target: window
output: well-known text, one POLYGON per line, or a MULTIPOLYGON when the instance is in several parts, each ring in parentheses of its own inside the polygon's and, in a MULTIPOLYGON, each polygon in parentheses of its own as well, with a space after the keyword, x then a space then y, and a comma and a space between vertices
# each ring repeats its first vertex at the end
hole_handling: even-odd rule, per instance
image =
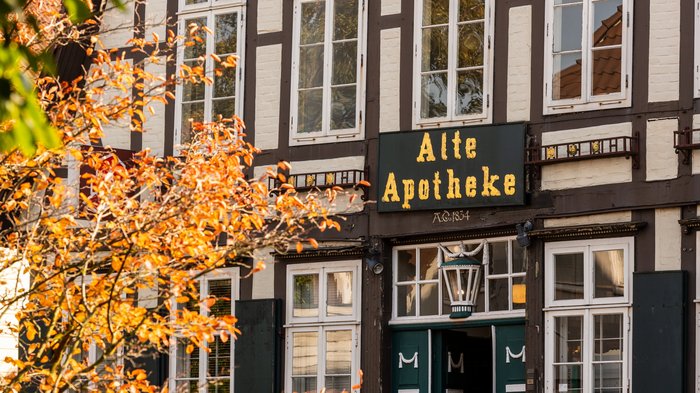
POLYGON ((633 238, 609 239, 550 243, 545 246, 546 307, 546 346, 545 350, 546 372, 546 392, 567 392, 620 393, 628 391, 629 379, 630 286, 629 273, 632 263, 633 238))
POLYGON ((602 109, 629 106, 631 102, 630 88, 631 84, 632 16, 632 0, 547 0, 547 10, 545 76, 545 114, 550 114, 570 111, 602 109))
POLYGON ((415 34, 416 46, 414 64, 417 76, 414 82, 414 116, 418 125, 428 125, 453 121, 465 123, 488 121, 490 117, 491 66, 493 57, 491 39, 493 30, 491 0, 421 0, 416 2, 416 30, 415 34))
POLYGON ((287 310, 287 364, 286 391, 295 392, 317 392, 324 387, 328 393, 352 392, 352 386, 359 383, 359 348, 360 266, 359 262, 335 262, 331 264, 313 264, 290 266, 287 275, 287 291, 288 295, 287 310))
MULTIPOLYGON (((187 349, 190 342, 178 338, 170 350, 170 373, 169 388, 171 392, 208 393, 221 393, 233 391, 233 368, 234 340, 230 338, 224 342, 217 334, 212 342, 207 344, 208 351, 202 350, 195 346, 193 351, 188 354, 187 349)), ((198 309, 201 314, 221 316, 228 315, 234 315, 234 301, 238 296, 238 268, 226 268, 215 270, 200 279, 197 286, 200 294, 200 301, 191 301, 185 304, 173 302, 173 309, 181 309, 186 308, 190 310, 198 309), (212 295, 218 299, 211 309, 205 308, 203 300, 212 295)))
MULTIPOLYGON (((402 246, 394 248, 393 255, 394 264, 393 291, 393 322, 407 321, 434 318, 447 319, 450 313, 450 303, 446 285, 439 270, 440 264, 444 257, 436 244, 402 246)), ((484 267, 486 271, 477 300, 476 310, 472 318, 491 316, 495 313, 513 312, 525 309, 524 299, 518 293, 524 294, 526 269, 523 248, 519 247, 514 239, 510 238, 488 239, 489 255, 489 263, 484 267)), ((470 240, 464 242, 467 250, 471 251, 478 247, 482 240, 470 240)), ((460 246, 460 242, 447 242, 442 244, 452 251, 456 251, 460 246)), ((483 251, 473 257, 482 261, 483 251)))
POLYGON ((214 34, 208 34, 203 30, 198 35, 203 41, 191 46, 181 45, 178 51, 178 64, 190 67, 200 66, 204 68, 205 74, 213 79, 213 84, 189 84, 179 85, 177 89, 178 104, 176 118, 176 143, 184 144, 190 142, 192 137, 191 122, 207 122, 217 120, 219 116, 230 118, 235 114, 242 114, 243 104, 243 68, 244 62, 242 58, 244 45, 244 8, 239 1, 211 0, 184 0, 185 12, 180 15, 179 23, 180 35, 188 37, 191 27, 195 25, 208 28, 214 34), (224 61, 230 56, 237 57, 237 67, 228 69, 215 61, 212 55, 216 55, 224 61), (213 2, 218 8, 209 9, 213 2), (232 5, 229 7, 220 7, 224 5, 232 5))
POLYGON ((292 71, 291 124, 291 144, 297 144, 312 142, 329 142, 358 139, 362 137, 363 106, 364 40, 365 0, 296 0, 294 12, 295 21, 294 48, 292 71))

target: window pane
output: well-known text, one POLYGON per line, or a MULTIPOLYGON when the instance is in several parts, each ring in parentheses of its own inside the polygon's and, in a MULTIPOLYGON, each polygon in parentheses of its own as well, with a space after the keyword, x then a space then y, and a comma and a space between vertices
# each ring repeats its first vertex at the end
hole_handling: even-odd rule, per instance
POLYGON ((180 143, 187 143, 191 142, 194 134, 192 128, 192 122, 202 122, 204 113, 204 102, 195 102, 197 103, 182 104, 182 111, 181 138, 180 143))
POLYGON ((215 48, 215 53, 220 55, 237 53, 237 29, 238 15, 235 13, 216 15, 215 48))
POLYGON ((593 24, 594 28, 592 46, 596 47, 612 45, 618 45, 622 44, 622 0, 600 0, 592 3, 594 18, 593 24))
POLYGON ((559 7, 554 7, 553 37, 554 52, 581 50, 582 38, 582 4, 559 7))
POLYGON ((198 386, 199 382, 196 380, 192 380, 188 381, 176 381, 176 393, 198 393, 199 391, 198 386))
POLYGON ((416 302, 415 295, 416 285, 402 285, 397 287, 397 297, 396 302, 397 312, 397 316, 401 317, 404 316, 416 316, 416 302))
POLYGON ((444 24, 448 23, 449 19, 449 6, 450 0, 423 0, 423 26, 439 24, 444 24))
POLYGON ((477 70, 463 71, 457 72, 457 105, 455 111, 457 115, 463 115, 479 113, 483 113, 483 97, 482 93, 483 89, 483 71, 479 69, 477 70))
MULTIPOLYGON (((184 102, 200 100, 204 100, 205 88, 205 83, 193 83, 185 82, 182 86, 182 101, 184 102)), ((198 61, 185 61, 184 64, 189 67, 193 68, 202 65, 202 63, 198 61)))
POLYGON ((351 379, 350 374, 346 376, 326 376, 325 383, 325 393, 346 393, 351 391, 351 379))
POLYGON ((422 62, 421 71, 427 71, 446 70, 448 67, 448 49, 449 45, 448 32, 448 26, 441 27, 425 28, 422 32, 422 62))
POLYGON ((506 277, 505 279, 493 279, 489 280, 489 311, 505 311, 509 310, 509 281, 506 277))
POLYGON ((438 278, 438 248, 421 248, 420 251, 420 280, 434 280, 438 278))
POLYGON ((319 87, 323 85, 324 65, 324 49, 323 45, 315 45, 311 46, 300 47, 299 62, 299 88, 306 88, 319 87))
POLYGON ((207 0, 186 0, 185 4, 188 5, 197 4, 206 3, 209 1, 207 0))
POLYGON ((303 376, 316 375, 317 371, 318 359, 317 350, 318 352, 318 332, 298 332, 293 333, 292 342, 293 349, 292 354, 292 375, 297 376, 303 376))
POLYGON ((584 269, 583 254, 563 254, 561 255, 555 255, 554 267, 555 287, 554 300, 583 299, 584 293, 584 269))
POLYGON ((495 275, 496 274, 505 274, 509 273, 508 264, 508 242, 495 242, 493 243, 488 243, 490 253, 489 274, 495 275))
POLYGON ((318 43, 324 41, 325 19, 325 1, 313 1, 315 2, 303 3, 301 5, 301 44, 318 43))
POLYGON ((554 55, 553 65, 552 95, 554 100, 580 98, 581 94, 581 51, 560 55, 554 55))
POLYGON ((351 374, 352 354, 352 331, 348 330, 341 330, 337 331, 328 331, 326 334, 326 375, 343 374, 351 374))
POLYGON ((621 70, 622 48, 614 48, 610 49, 592 50, 593 63, 591 93, 594 95, 601 95, 621 92, 621 84, 622 74, 621 70))
POLYGON ((217 69, 222 75, 215 75, 214 82, 213 97, 229 97, 235 95, 236 83, 236 68, 227 68, 221 67, 217 69))
POLYGON ((415 249, 410 249, 406 250, 399 250, 397 253, 397 281, 400 282, 408 281, 412 281, 416 279, 416 253, 415 249))
POLYGON ((193 351, 189 354, 186 353, 187 346, 191 344, 188 340, 180 339, 178 342, 176 352, 176 373, 175 378, 179 379, 184 378, 197 378, 199 375, 199 347, 193 345, 193 351))
POLYGON ((338 272, 336 273, 331 273, 327 275, 327 316, 333 316, 352 315, 352 295, 353 277, 352 272, 338 272))
POLYGON ((437 283, 433 283, 429 284, 419 284, 421 300, 420 313, 421 316, 432 315, 437 315, 439 307, 438 288, 437 283))
POLYGON ((524 275, 519 277, 513 277, 512 282, 513 282, 512 291, 512 306, 513 310, 518 310, 526 308, 526 294, 527 296, 526 278, 524 275))
POLYGON ((219 114, 224 118, 231 118, 235 113, 235 99, 221 99, 213 101, 212 112, 212 118, 216 120, 219 114))
POLYGON ((322 115, 323 89, 312 89, 314 90, 299 91, 299 112, 298 131, 299 133, 320 131, 322 128, 322 115))
POLYGON ((583 335, 583 316, 567 316, 563 317, 554 317, 555 327, 555 344, 554 363, 573 363, 582 361, 583 351, 583 343, 582 339, 583 335))
POLYGON ((231 383, 229 379, 218 379, 214 380, 207 380, 207 393, 228 393, 231 391, 230 386, 231 383))
POLYGON ((511 240, 512 254, 512 273, 524 272, 526 271, 525 260, 525 253, 526 249, 518 245, 517 240, 511 240))
POLYGON ((358 4, 358 0, 343 0, 334 2, 334 31, 333 36, 334 40, 339 40, 357 38, 358 28, 358 13, 359 9, 358 4))
POLYGON ((459 21, 469 21, 473 20, 484 19, 484 12, 485 8, 484 4, 484 0, 460 0, 459 11, 459 21))
POLYGON ((209 296, 217 297, 216 303, 210 308, 210 315, 217 316, 232 315, 232 293, 231 288, 232 284, 230 279, 223 279, 219 280, 208 280, 209 292, 209 296))
POLYGON ((484 64, 484 22, 474 23, 464 24, 459 26, 459 41, 458 68, 480 66, 484 64))
POLYGON ((334 85, 349 84, 355 84, 357 77, 357 40, 333 44, 333 60, 332 83, 334 85))
POLYGON ((594 361, 622 361, 623 357, 623 320, 621 314, 614 314, 610 315, 596 315, 594 318, 595 331, 594 346, 594 361))
POLYGON ((423 75, 421 79, 422 92, 421 103, 421 118, 426 118, 445 117, 447 114, 447 73, 437 73, 435 74, 423 75))
POLYGON ((606 364, 593 364, 594 393, 622 393, 622 363, 608 363, 606 364))
POLYGON ((294 302, 293 317, 314 317, 318 316, 319 278, 318 274, 308 274, 306 275, 297 275, 293 276, 294 293, 294 302))
POLYGON ((593 252, 593 256, 595 273, 595 298, 601 298, 624 296, 624 285, 625 287, 624 276, 625 271, 624 264, 624 250, 599 251, 593 252))
POLYGON ((331 89, 332 100, 331 107, 331 130, 337 130, 355 128, 356 110, 356 105, 357 101, 356 96, 356 85, 349 85, 351 86, 335 87, 331 89))
POLYGON ((187 44, 184 48, 184 59, 193 59, 206 55, 206 42, 208 34, 200 29, 194 35, 190 35, 189 31, 193 25, 201 27, 207 27, 207 17, 201 17, 199 18, 187 19, 184 25, 185 30, 184 34, 187 44), (201 41, 192 39, 196 37, 200 37, 201 41))
POLYGON ((232 341, 230 340, 224 343, 219 336, 216 336, 213 342, 209 344, 210 351, 207 355, 208 362, 207 369, 207 377, 229 377, 231 374, 231 345, 232 341))
POLYGON ((315 393, 318 391, 316 387, 316 377, 293 377, 292 380, 292 388, 293 392, 298 393, 315 393))
POLYGON ((582 365, 560 365, 554 366, 555 382, 554 380, 555 391, 560 393, 567 392, 582 392, 582 365))

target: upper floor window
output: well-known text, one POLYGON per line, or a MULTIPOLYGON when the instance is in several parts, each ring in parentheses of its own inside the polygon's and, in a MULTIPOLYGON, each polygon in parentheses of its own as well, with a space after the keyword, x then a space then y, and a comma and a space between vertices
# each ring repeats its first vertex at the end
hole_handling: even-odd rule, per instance
MULTIPOLYGON (((394 266, 393 317, 394 321, 411 320, 418 318, 448 318, 450 311, 450 301, 443 275, 439 271, 440 264, 445 257, 435 243, 425 245, 396 247, 393 252, 394 266)), ((489 262, 482 268, 486 270, 481 285, 474 314, 471 319, 496 313, 525 310, 524 298, 526 269, 523 248, 519 247, 514 239, 489 239, 486 245, 489 249, 489 262)), ((475 249, 481 244, 482 240, 464 241, 466 250, 471 251, 475 249)), ((457 251, 461 245, 456 242, 441 243, 452 251, 457 251)), ((483 261, 483 250, 473 257, 483 261)))
POLYGON ((339 262, 319 263, 289 266, 287 276, 287 318, 286 360, 287 367, 285 383, 286 387, 285 391, 294 392, 317 392, 320 388, 329 393, 358 392, 353 388, 359 381, 360 350, 358 337, 360 316, 360 262, 339 262))
POLYGON ((416 71, 414 102, 414 112, 417 125, 441 123, 453 121, 470 122, 481 122, 490 119, 490 102, 492 57, 491 42, 492 29, 491 0, 418 0, 416 4, 416 34, 415 67, 416 71))
POLYGON ((294 12, 295 21, 294 48, 292 70, 291 121, 291 144, 298 144, 312 142, 330 142, 349 139, 357 139, 362 137, 363 108, 364 44, 364 0, 296 0, 294 12))
POLYGON ((629 106, 631 102, 630 88, 632 49, 631 7, 632 1, 628 0, 547 0, 547 8, 545 76, 545 114, 582 110, 591 110, 629 106))
MULTIPOLYGON (((169 387, 171 392, 233 392, 233 368, 234 340, 230 338, 223 338, 216 332, 213 341, 206 344, 208 350, 202 350, 198 347, 192 345, 190 341, 180 338, 176 339, 170 350, 169 367, 170 374, 169 387)), ((191 311, 197 310, 200 314, 220 316, 234 315, 235 300, 238 296, 238 268, 223 268, 211 272, 199 279, 196 286, 199 292, 199 299, 191 300, 187 303, 175 303, 174 298, 172 310, 187 309, 191 311), (207 308, 205 300, 212 297, 217 299, 213 306, 207 308)))
POLYGON ((209 0, 184 0, 186 12, 181 15, 179 21, 180 34, 190 41, 189 33, 196 26, 202 29, 196 34, 202 40, 191 45, 181 45, 178 51, 178 64, 190 67, 203 67, 205 74, 213 79, 213 84, 185 84, 177 87, 178 104, 176 118, 176 143, 189 143, 192 137, 192 122, 207 122, 217 120, 219 116, 230 118, 235 114, 241 115, 243 108, 243 61, 242 57, 244 41, 244 10, 239 1, 209 0), (237 66, 233 68, 226 68, 214 59, 214 55, 223 60, 231 56, 237 57, 237 66), (231 7, 222 7, 210 8, 214 5, 218 6, 229 5, 231 7), (204 28, 208 29, 214 34, 208 34, 204 28))

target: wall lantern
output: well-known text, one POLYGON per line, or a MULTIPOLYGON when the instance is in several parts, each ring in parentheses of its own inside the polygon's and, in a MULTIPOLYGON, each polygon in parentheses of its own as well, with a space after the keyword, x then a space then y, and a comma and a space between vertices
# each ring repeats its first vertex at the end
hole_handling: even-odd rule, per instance
POLYGON ((469 317, 475 309, 481 282, 482 268, 489 264, 489 249, 487 241, 484 240, 477 248, 472 251, 467 251, 464 243, 461 243, 460 250, 456 252, 452 252, 444 246, 439 245, 443 255, 442 261, 440 266, 447 288, 451 304, 451 311, 450 318, 455 319, 469 317), (483 257, 481 262, 473 256, 478 254, 483 248, 483 257), (446 258, 452 258, 448 261, 445 261, 446 258))

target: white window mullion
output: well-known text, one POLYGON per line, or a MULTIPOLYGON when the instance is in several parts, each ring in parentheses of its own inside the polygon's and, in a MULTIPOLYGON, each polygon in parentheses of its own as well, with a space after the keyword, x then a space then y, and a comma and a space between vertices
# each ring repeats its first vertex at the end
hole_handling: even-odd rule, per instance
POLYGON ((448 20, 448 52, 447 75, 448 73, 447 92, 446 119, 451 119, 457 116, 455 112, 456 108, 457 72, 456 70, 458 66, 458 58, 457 54, 459 49, 458 34, 458 28, 457 24, 458 20, 458 0, 450 0, 448 20))
POLYGON ((325 378, 326 370, 326 330, 323 326, 319 326, 317 332, 318 330, 317 351, 318 354, 317 359, 317 384, 316 388, 319 389, 326 386, 325 378))
POLYGON ((593 47, 592 40, 590 36, 594 29, 593 25, 592 10, 593 5, 591 0, 583 0, 582 13, 582 64, 582 88, 586 91, 582 91, 581 98, 586 102, 590 102, 592 98, 592 77, 593 47))
POLYGON ((330 130, 331 121, 330 120, 332 100, 331 93, 331 89, 333 62, 332 56, 333 52, 333 23, 334 25, 333 5, 334 5, 332 0, 326 0, 326 6, 324 50, 323 101, 322 130, 322 135, 327 135, 330 130))

